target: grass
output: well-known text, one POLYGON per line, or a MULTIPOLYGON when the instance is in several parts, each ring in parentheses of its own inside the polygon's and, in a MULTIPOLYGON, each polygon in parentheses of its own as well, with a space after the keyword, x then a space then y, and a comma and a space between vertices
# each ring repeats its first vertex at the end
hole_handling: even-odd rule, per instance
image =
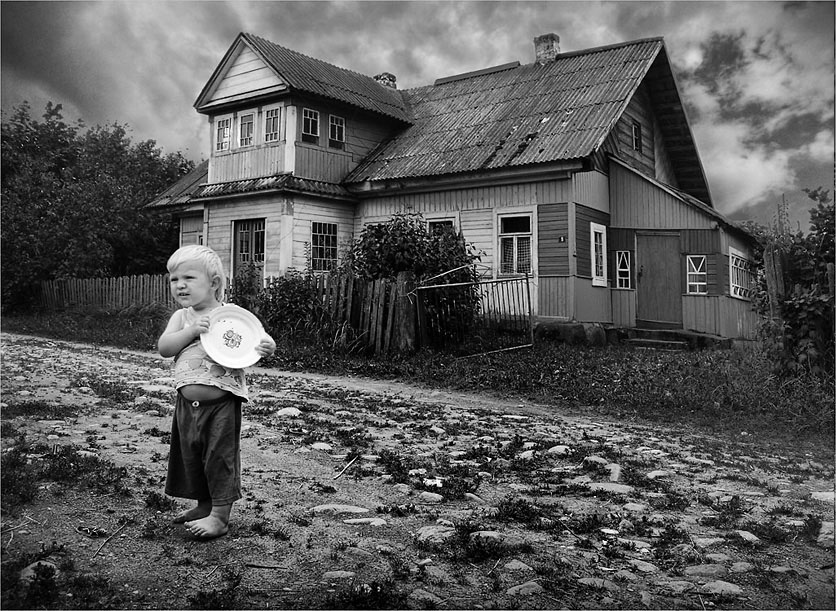
MULTIPOLYGON (((630 420, 679 424, 738 435, 742 432, 785 443, 789 440, 831 444, 834 433, 834 380, 803 373, 783 377, 775 374, 773 364, 758 350, 710 350, 679 352, 638 350, 621 346, 594 347, 572 346, 544 341, 529 349, 458 360, 454 355, 424 350, 417 353, 376 358, 325 349, 320 345, 295 338, 291 347, 280 345, 276 355, 261 364, 291 371, 306 371, 394 380, 457 391, 475 391, 630 420)), ((121 313, 43 313, 4 316, 3 330, 53 338, 153 351, 156 340, 166 321, 167 312, 137 309, 121 313)), ((366 440, 362 430, 345 431, 341 442, 362 448, 366 440)), ((102 385, 93 390, 112 399, 126 399, 127 389, 102 385)))

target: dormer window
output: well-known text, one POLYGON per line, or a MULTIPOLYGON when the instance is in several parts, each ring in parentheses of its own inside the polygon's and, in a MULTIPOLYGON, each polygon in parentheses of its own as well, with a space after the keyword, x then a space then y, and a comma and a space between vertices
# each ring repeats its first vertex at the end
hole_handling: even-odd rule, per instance
POLYGON ((303 113, 302 141, 317 144, 319 143, 319 112, 315 110, 304 108, 303 113))
POLYGON ((280 108, 272 108, 266 110, 264 114, 264 124, 265 128, 264 137, 264 142, 275 142, 279 140, 280 112, 280 108))
POLYGON ((239 124, 239 147, 245 147, 253 145, 254 121, 254 113, 240 115, 239 124))
POLYGON ((632 144, 633 150, 641 154, 643 149, 642 144, 642 131, 641 124, 634 121, 632 124, 632 144))
POLYGON ((230 147, 230 138, 231 118, 226 118, 217 120, 216 139, 215 151, 227 151, 230 147))
POLYGON ((344 149, 345 143, 345 122, 344 118, 330 114, 329 119, 329 147, 339 149, 344 149))

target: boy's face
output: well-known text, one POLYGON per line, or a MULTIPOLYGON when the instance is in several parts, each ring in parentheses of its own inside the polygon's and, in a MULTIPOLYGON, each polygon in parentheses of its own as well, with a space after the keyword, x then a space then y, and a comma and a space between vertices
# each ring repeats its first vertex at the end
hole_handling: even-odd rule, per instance
POLYGON ((218 303, 216 297, 216 289, 220 281, 219 277, 210 278, 199 263, 185 262, 177 266, 170 274, 170 284, 172 295, 177 302, 183 307, 193 307, 198 311, 208 307, 212 307, 218 303))

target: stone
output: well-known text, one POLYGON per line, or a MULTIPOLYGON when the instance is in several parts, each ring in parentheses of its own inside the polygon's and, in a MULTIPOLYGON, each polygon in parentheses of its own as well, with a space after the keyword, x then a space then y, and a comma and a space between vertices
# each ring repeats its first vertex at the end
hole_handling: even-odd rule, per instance
POLYGON ((638 571, 644 573, 655 573, 659 571, 659 568, 652 564, 648 562, 640 560, 635 559, 628 562, 638 571))
POLYGON ((717 564, 702 564, 698 565, 693 565, 684 568, 683 573, 688 576, 697 577, 719 577, 724 576, 728 573, 728 569, 725 566, 717 564))
POLYGON ((443 599, 432 593, 419 588, 419 589, 414 590, 407 596, 407 607, 410 609, 431 609, 440 608, 444 601, 443 599))
POLYGON ((630 502, 623 505, 623 510, 633 513, 637 513, 642 512, 646 510, 646 506, 638 503, 630 502))
POLYGON ((39 560, 27 566, 20 572, 19 581, 23 585, 28 586, 35 580, 38 572, 52 570, 52 576, 57 579, 60 573, 55 563, 47 560, 39 560))
POLYGON ((456 533, 455 528, 447 526, 433 525, 429 525, 419 529, 415 536, 418 543, 432 544, 439 545, 454 537, 456 533))
POLYGON ((734 562, 729 568, 730 572, 735 573, 745 573, 750 572, 754 570, 754 565, 748 562, 734 562))
POLYGON ((400 493, 405 495, 410 493, 411 491, 411 487, 407 484, 403 483, 393 484, 393 488, 400 493))
POLYGON ((349 519, 343 520, 343 523, 351 525, 368 525, 374 527, 379 527, 388 525, 384 519, 375 517, 369 517, 367 518, 361 518, 349 519))
POLYGON ((816 542, 818 546, 829 549, 834 547, 834 521, 823 521, 816 542))
POLYGON ((709 537, 699 538, 693 538, 694 545, 700 548, 705 548, 722 543, 726 540, 718 537, 709 537))
POLYGON ((485 504, 485 502, 482 498, 475 494, 469 492, 464 494, 464 498, 469 501, 481 505, 485 504))
POLYGON ((517 458, 521 460, 528 461, 533 460, 536 454, 535 450, 527 450, 517 455, 517 458))
POLYGON ((292 407, 287 407, 278 411, 275 415, 279 417, 296 417, 301 416, 302 412, 298 408, 292 407))
POLYGON ((669 471, 663 470, 655 470, 646 474, 646 478, 652 480, 660 479, 669 477, 672 475, 669 471))
POLYGON ((705 558, 712 563, 717 563, 719 564, 729 562, 732 558, 726 554, 722 553, 712 553, 710 554, 706 554, 705 558))
POLYGON ((832 491, 819 491, 811 493, 811 499, 821 501, 832 504, 836 501, 836 492, 832 491))
POLYGON ((702 586, 701 591, 704 594, 734 596, 739 596, 743 594, 743 590, 735 584, 719 580, 709 582, 702 586))
POLYGON ((639 577, 632 572, 625 569, 621 569, 613 574, 613 577, 618 580, 623 581, 634 582, 639 580, 639 577))
POLYGON ((327 580, 342 580, 351 579, 355 577, 356 573, 349 571, 336 570, 338 571, 331 571, 324 573, 323 578, 327 580))
POLYGON ((621 484, 613 482, 594 482, 588 484, 588 489, 595 491, 603 491, 620 494, 629 494, 633 492, 633 487, 625 484, 621 484))
POLYGON ((310 445, 311 449, 315 450, 328 452, 333 448, 330 444, 323 442, 317 442, 310 445))
POLYGON ((437 504, 443 502, 444 498, 442 495, 426 491, 422 491, 417 498, 418 503, 437 504))
POLYGON ((661 591, 675 595, 680 595, 693 590, 695 586, 692 582, 681 580, 671 580, 669 581, 665 580, 663 581, 659 581, 655 584, 661 591))
POLYGON ((512 587, 507 590, 507 594, 513 596, 526 596, 543 593, 544 589, 536 581, 529 581, 512 587))
POLYGON ((530 566, 516 559, 513 559, 504 565, 504 569, 511 571, 533 571, 534 569, 530 566))
POLYGON ((570 453, 571 449, 565 445, 557 445, 550 447, 547 451, 548 454, 553 454, 559 456, 564 456, 570 453))
POLYGON ((613 463, 605 465, 605 469, 609 470, 610 474, 608 479, 612 482, 616 482, 619 481, 621 474, 621 469, 620 465, 613 463))
POLYGON ((591 455, 584 458, 583 463, 584 467, 592 469, 601 468, 610 463, 605 458, 595 455, 591 455))
POLYGON ((469 537, 472 542, 478 541, 487 544, 500 545, 502 542, 504 537, 499 531, 476 531, 471 533, 469 537))
POLYGON ((761 541, 757 536, 752 533, 748 531, 742 530, 736 530, 735 532, 741 539, 747 543, 755 545, 760 543, 761 541))
POLYGON ((314 507, 312 511, 317 514, 321 514, 323 513, 335 515, 345 513, 351 513, 355 514, 360 513, 368 513, 370 509, 355 506, 338 504, 325 504, 314 507))

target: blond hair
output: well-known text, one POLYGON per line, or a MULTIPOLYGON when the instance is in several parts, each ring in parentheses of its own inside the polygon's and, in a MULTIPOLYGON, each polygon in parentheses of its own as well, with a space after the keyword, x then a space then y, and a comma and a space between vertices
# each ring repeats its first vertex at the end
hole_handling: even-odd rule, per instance
POLYGON ((169 273, 172 273, 176 268, 184 263, 198 263, 210 279, 210 280, 217 276, 220 280, 219 285, 215 292, 215 296, 218 301, 222 301, 224 294, 226 283, 226 277, 220 257, 211 248, 201 245, 188 245, 180 248, 171 255, 167 262, 166 266, 169 273))

